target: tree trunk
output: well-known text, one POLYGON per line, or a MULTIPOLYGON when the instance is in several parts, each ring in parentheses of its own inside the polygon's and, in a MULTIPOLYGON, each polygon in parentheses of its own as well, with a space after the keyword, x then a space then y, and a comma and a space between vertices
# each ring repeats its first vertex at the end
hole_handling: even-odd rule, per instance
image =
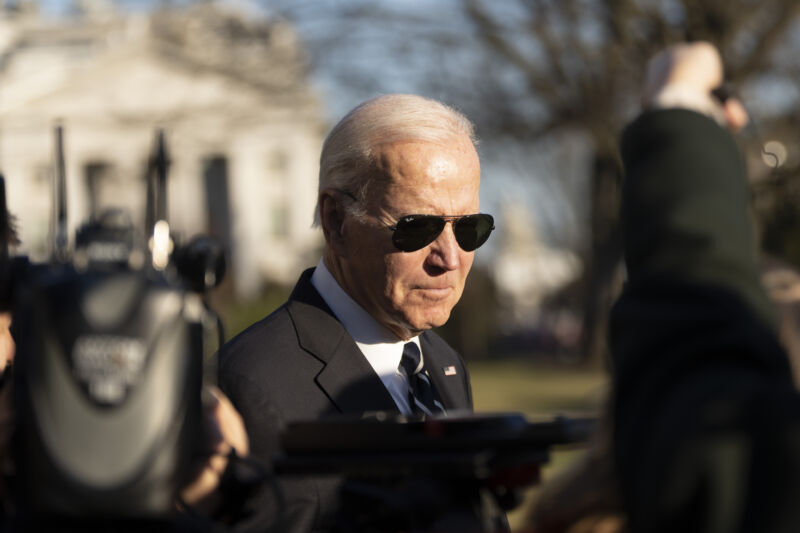
POLYGON ((619 289, 618 275, 622 252, 619 218, 621 169, 618 156, 613 153, 605 153, 599 151, 594 154, 591 194, 591 240, 586 263, 585 276, 584 333, 582 344, 582 351, 585 363, 590 367, 599 368, 606 366, 608 361, 607 328, 610 308, 619 289))

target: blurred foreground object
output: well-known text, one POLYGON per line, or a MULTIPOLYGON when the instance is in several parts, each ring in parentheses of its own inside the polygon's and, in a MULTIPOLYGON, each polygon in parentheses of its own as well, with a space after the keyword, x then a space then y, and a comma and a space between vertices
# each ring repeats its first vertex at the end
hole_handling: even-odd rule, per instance
POLYGON ((289 423, 281 438, 283 454, 275 460, 276 473, 285 477, 309 475, 337 475, 346 478, 339 490, 341 507, 334 530, 341 533, 368 531, 426 531, 449 532, 478 531, 506 531, 505 512, 519 505, 523 490, 540 481, 540 468, 547 463, 551 446, 586 442, 593 420, 560 418, 529 423, 523 416, 514 413, 471 415, 466 413, 422 420, 389 413, 379 413, 374 418, 344 417, 308 422, 289 423))
POLYGON ((707 42, 668 49, 647 72, 664 74, 645 83, 656 94, 666 92, 678 73, 689 97, 642 114, 624 133, 622 151, 627 174, 623 189, 622 217, 629 280, 613 311, 610 333, 615 383, 613 402, 614 455, 630 528, 632 532, 797 531, 800 526, 800 399, 793 385, 787 357, 777 340, 774 312, 759 279, 758 257, 751 220, 748 216, 749 196, 742 158, 732 137, 719 122, 735 130, 738 124, 709 93, 723 82, 720 57, 707 42), (710 110, 691 103, 712 101, 710 110))
MULTIPOLYGON (((173 528, 176 496, 203 453, 201 390, 205 326, 214 322, 200 292, 193 288, 211 289, 214 285, 189 279, 198 269, 185 269, 169 260, 175 250, 184 250, 171 237, 166 215, 166 183, 168 163, 163 132, 159 132, 148 178, 151 185, 148 200, 148 241, 135 231, 126 212, 117 210, 105 211, 92 218, 77 232, 74 249, 70 248, 66 230, 66 181, 61 126, 56 129, 57 170, 53 216, 54 247, 48 263, 32 263, 25 257, 9 258, 6 252, 0 270, 14 318, 18 350, 13 371, 13 403, 14 531, 42 531, 106 527, 116 531, 146 527, 173 528)), ((224 270, 216 257, 202 262, 201 278, 218 280, 224 270)), ((189 257, 203 257, 203 252, 183 253, 189 257)))

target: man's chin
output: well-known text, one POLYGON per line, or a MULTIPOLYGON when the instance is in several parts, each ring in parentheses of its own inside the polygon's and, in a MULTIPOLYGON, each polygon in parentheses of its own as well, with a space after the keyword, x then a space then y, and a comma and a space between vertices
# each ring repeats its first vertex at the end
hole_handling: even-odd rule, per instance
POLYGON ((434 311, 429 309, 424 310, 424 312, 414 313, 397 313, 383 324, 401 338, 406 339, 414 337, 428 330, 444 325, 448 320, 450 316, 452 307, 443 308, 434 311))
POLYGON ((429 317, 425 317, 415 321, 408 326, 410 330, 416 331, 415 336, 430 329, 442 326, 447 323, 450 316, 449 310, 448 312, 429 317))

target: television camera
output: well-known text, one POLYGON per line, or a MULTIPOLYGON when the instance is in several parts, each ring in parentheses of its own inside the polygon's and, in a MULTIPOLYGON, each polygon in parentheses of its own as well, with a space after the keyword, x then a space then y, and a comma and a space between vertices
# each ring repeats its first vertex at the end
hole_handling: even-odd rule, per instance
MULTIPOLYGON (((12 531, 79 530, 104 526, 116 532, 145 524, 171 528, 177 490, 185 483, 194 462, 202 451, 202 401, 203 359, 210 332, 218 327, 218 321, 202 295, 221 281, 226 267, 221 246, 208 237, 198 237, 185 244, 177 243, 168 224, 166 195, 169 160, 163 131, 159 131, 148 167, 145 232, 136 231, 127 212, 116 210, 99 213, 77 230, 72 248, 67 237, 66 188, 62 126, 55 130, 56 159, 54 185, 53 240, 50 260, 38 264, 25 257, 10 257, 6 241, 0 250, 0 303, 12 312, 17 353, 13 367, 14 434, 12 439, 14 514, 5 519, 13 523, 12 531)), ((7 235, 10 222, 5 203, 5 182, 1 182, 0 235, 7 235)))

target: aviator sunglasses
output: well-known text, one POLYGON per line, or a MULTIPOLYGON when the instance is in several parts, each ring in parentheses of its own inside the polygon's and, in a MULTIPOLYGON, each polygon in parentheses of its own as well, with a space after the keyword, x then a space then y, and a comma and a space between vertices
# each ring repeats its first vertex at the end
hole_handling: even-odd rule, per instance
POLYGON ((396 248, 405 252, 412 252, 423 248, 435 240, 442 233, 448 221, 453 224, 453 230, 457 243, 463 250, 468 252, 473 251, 485 243, 491 233, 495 229, 493 217, 488 214, 480 213, 460 216, 447 216, 416 214, 407 215, 400 218, 396 224, 388 228, 393 231, 392 241, 396 248))
MULTIPOLYGON (((461 249, 468 252, 475 250, 485 243, 495 228, 493 218, 490 214, 479 213, 475 214, 456 216, 446 216, 419 214, 412 214, 401 217, 395 225, 387 226, 393 233, 392 241, 396 248, 404 252, 412 252, 421 249, 436 240, 443 231, 448 221, 453 224, 453 231, 457 242, 461 249)), ((354 201, 358 202, 354 195, 347 191, 338 190, 354 201)))

